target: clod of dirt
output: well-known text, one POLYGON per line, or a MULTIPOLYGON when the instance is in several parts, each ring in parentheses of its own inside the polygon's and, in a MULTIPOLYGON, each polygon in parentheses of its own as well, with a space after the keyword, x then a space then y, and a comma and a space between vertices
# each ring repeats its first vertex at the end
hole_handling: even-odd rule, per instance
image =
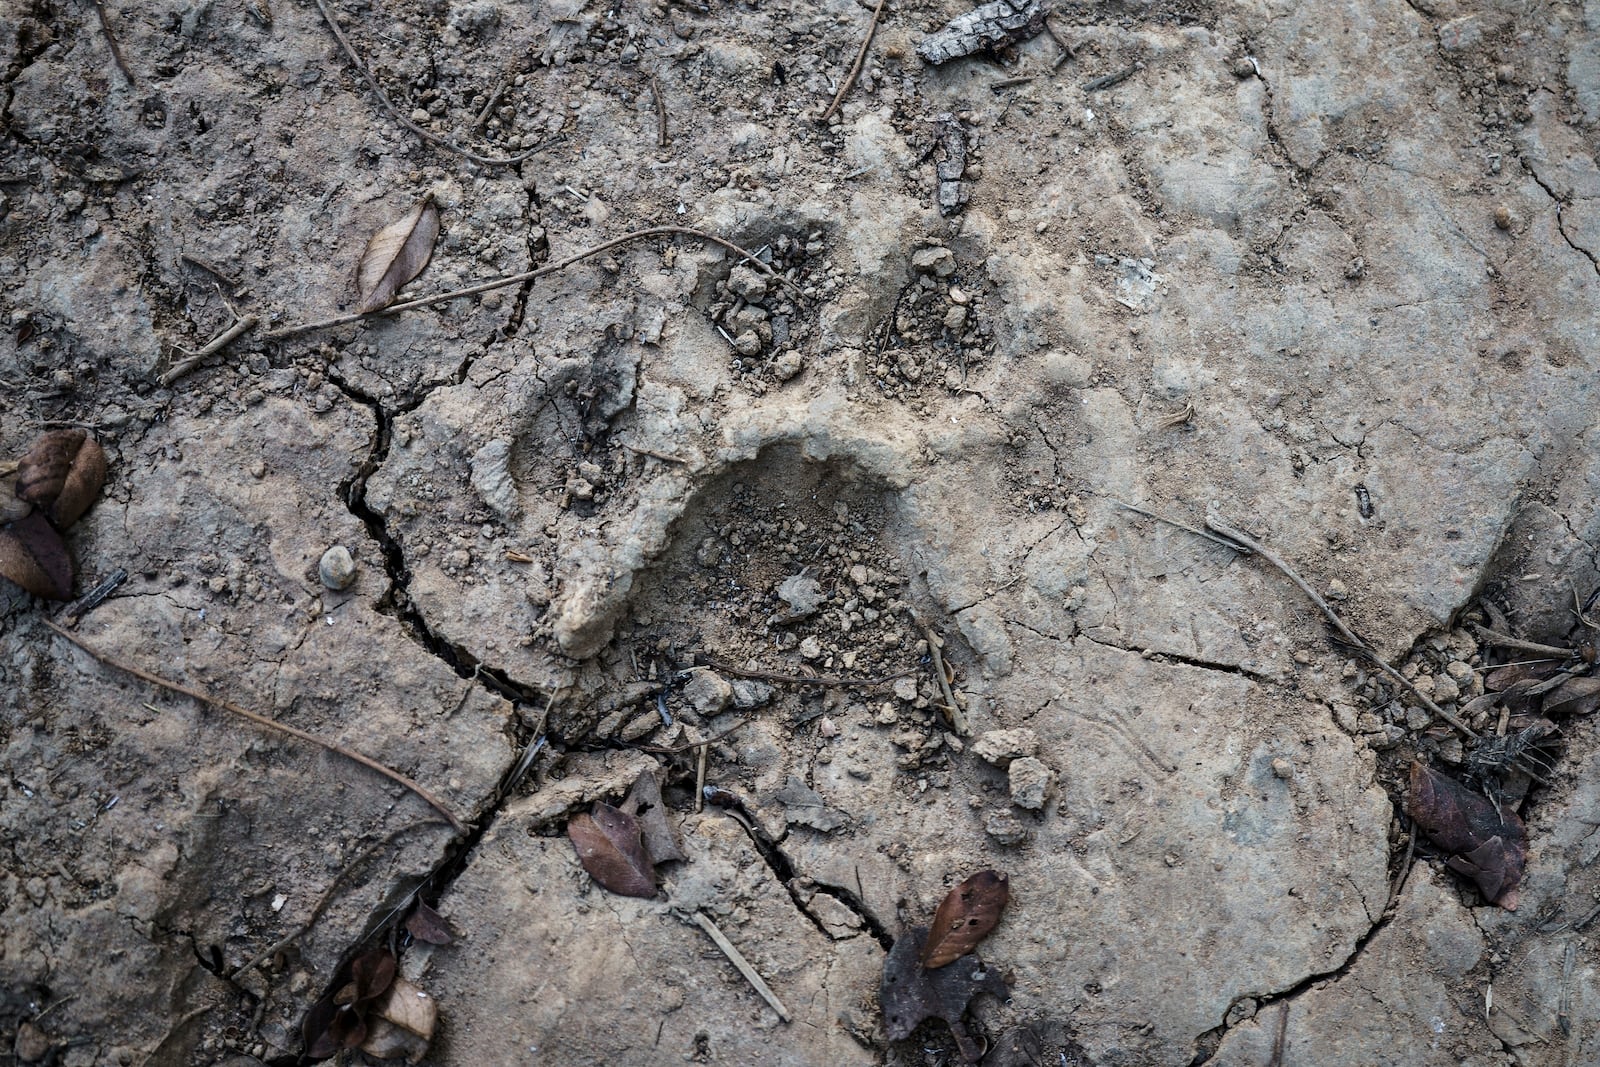
POLYGON ((941 968, 970 952, 996 926, 1009 899, 1009 879, 1007 874, 991 870, 983 870, 969 877, 950 891, 937 909, 921 957, 922 965, 930 970, 941 968))
POLYGON ((1024 809, 1035 811, 1042 809, 1055 775, 1042 761, 1030 755, 1011 761, 1009 772, 1009 790, 1012 803, 1024 809))
POLYGON ((707 668, 700 668, 692 671, 682 690, 683 697, 696 712, 704 716, 720 714, 735 698, 735 687, 719 675, 707 668))
POLYGON ((1006 982, 975 955, 962 956, 947 966, 934 970, 925 969, 920 961, 928 934, 927 927, 912 927, 897 941, 885 961, 880 994, 886 1033, 891 1041, 905 1040, 927 1018, 941 1018, 947 1023, 967 1063, 977 1063, 982 1054, 966 1030, 962 1018, 972 999, 984 991, 1003 999, 1009 991, 1006 982))
POLYGON ((1430 840, 1448 852, 1446 866, 1473 879, 1486 899, 1508 910, 1515 910, 1527 854, 1526 829, 1519 815, 1414 760, 1411 767, 1407 810, 1430 840))
POLYGON ((1026 728, 989 730, 979 735, 971 744, 971 751, 984 761, 1002 769, 1008 768, 1013 760, 1036 754, 1038 747, 1038 738, 1033 730, 1026 728))

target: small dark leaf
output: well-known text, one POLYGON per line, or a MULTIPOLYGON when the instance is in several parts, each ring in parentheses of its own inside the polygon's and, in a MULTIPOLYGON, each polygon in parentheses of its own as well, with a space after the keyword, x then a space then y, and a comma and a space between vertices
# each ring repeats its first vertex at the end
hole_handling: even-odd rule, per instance
POLYGON ((905 1040, 925 1019, 937 1017, 948 1023, 967 1062, 975 1064, 982 1055, 966 1032, 961 1020, 971 1000, 985 991, 1003 999, 1009 993, 1005 980, 975 955, 965 955, 939 970, 927 970, 920 962, 928 935, 926 927, 913 927, 897 941, 886 959, 880 993, 886 1033, 891 1041, 905 1040))
POLYGON ((41 512, 36 511, 0 529, 0 575, 14 582, 36 596, 57 600, 67 600, 71 595, 74 570, 69 552, 61 536, 41 512))
POLYGON ((1543 712, 1548 715, 1590 715, 1600 708, 1600 676, 1570 676, 1544 697, 1543 712))
POLYGON ((648 856, 656 864, 687 860, 678 836, 667 816, 661 795, 659 783, 654 772, 646 769, 636 780, 621 807, 621 811, 638 819, 648 856))
POLYGON ((357 278, 361 313, 374 311, 390 303, 399 289, 418 275, 429 262, 439 230, 439 213, 430 196, 425 196, 407 214, 384 227, 373 236, 361 258, 357 278))
POLYGON ((624 895, 649 898, 656 896, 654 867, 645 851, 638 822, 631 816, 603 802, 596 802, 590 815, 579 814, 569 821, 568 833, 583 867, 603 888, 624 895))
POLYGON ((341 1010, 330 994, 315 1002, 307 1012, 302 1022, 302 1036, 304 1041, 306 1057, 313 1060, 324 1059, 332 1055, 342 1047, 332 1032, 334 1020, 341 1010))
POLYGON ((433 908, 419 900, 414 910, 406 923, 406 930, 418 941, 436 945, 447 945, 453 943, 454 938, 444 918, 433 908))
POLYGON ((930 969, 941 968, 970 952, 996 925, 1009 899, 1008 875, 992 870, 983 870, 973 875, 951 890, 937 909, 921 958, 923 966, 930 969))
POLYGON ((397 961, 394 955, 386 949, 378 948, 367 951, 353 960, 350 965, 351 981, 354 987, 353 1006, 359 1009, 382 996, 394 981, 397 970, 397 961))
POLYGON ((1527 856, 1526 829, 1521 819, 1509 808, 1497 807, 1489 799, 1417 762, 1412 762, 1407 811, 1430 840, 1448 853, 1447 866, 1473 879, 1486 899, 1514 911, 1527 856))

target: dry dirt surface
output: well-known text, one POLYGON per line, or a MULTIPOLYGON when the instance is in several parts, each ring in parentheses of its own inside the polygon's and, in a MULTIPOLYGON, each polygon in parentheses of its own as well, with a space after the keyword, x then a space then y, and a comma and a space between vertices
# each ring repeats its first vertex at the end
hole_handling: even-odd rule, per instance
POLYGON ((305 1016, 360 950, 387 945, 439 1013, 421 1062, 437 1065, 942 1065, 963 1059, 942 1022, 888 1041, 877 996, 888 948, 975 870, 1007 872, 1011 905, 979 951, 1011 992, 977 997, 965 1021, 987 1065, 1568 1066, 1600 1063, 1600 739, 1591 701, 1564 704, 1542 746, 1471 778, 1483 738, 1521 735, 1494 665, 1529 659, 1587 681, 1599 547, 1600 2, 1441 0, 1059 3, 994 49, 932 63, 918 50, 971 0, 888 0, 855 83, 829 116, 875 13, 853 0, 0 0, 0 459, 59 425, 90 429, 110 458, 105 494, 68 535, 81 593, 120 567, 129 577, 70 632, 91 648, 361 753, 407 776, 439 804, 332 751, 182 696, 98 660, 43 625, 62 609, 0 581, 0 1065, 295 1064, 305 1016), (1525 818, 1529 855, 1515 910, 1495 906, 1410 819, 1404 797, 1415 757, 1525 818), (355 269, 370 236, 428 195, 442 220, 431 262, 403 298, 536 269, 645 227, 687 227, 746 250, 680 232, 636 238, 536 279, 399 313, 292 333, 356 309, 355 269), (687 859, 663 865, 656 899, 610 894, 583 869, 565 828, 595 801, 618 802, 642 773, 655 773, 687 859), (1278 566, 1192 532, 1215 517, 1268 546, 1408 680, 1401 686, 1346 642, 1278 566), (450 944, 418 943, 400 923, 421 899, 449 921, 450 944), (786 1006, 786 1022, 705 934, 709 918, 786 1006), (1477 625, 1574 654, 1494 646, 1477 625), (181 365, 244 316, 255 320, 193 366, 181 365))

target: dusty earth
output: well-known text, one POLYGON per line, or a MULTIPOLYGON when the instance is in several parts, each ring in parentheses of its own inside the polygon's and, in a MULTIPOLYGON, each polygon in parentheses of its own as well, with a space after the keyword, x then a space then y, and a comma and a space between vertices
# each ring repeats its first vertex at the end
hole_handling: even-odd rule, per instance
POLYGON ((402 117, 499 163, 476 163, 408 131, 367 86, 309 0, 106 0, 0 1, 0 453, 14 456, 48 425, 88 426, 111 456, 106 494, 69 536, 83 590, 120 566, 131 577, 74 632, 96 648, 372 756, 415 780, 471 825, 459 835, 417 795, 336 755, 155 687, 94 660, 41 625, 56 608, 0 582, 0 1063, 292 1064, 304 1014, 359 947, 391 940, 440 1011, 430 1064, 951 1064, 943 1026, 886 1042, 876 996, 887 946, 978 868, 1008 871, 1013 903, 980 952, 1011 981, 1010 999, 980 998, 970 1021, 994 1064, 1574 1065, 1600 1063, 1600 780, 1594 719, 1565 721, 1553 773, 1518 796, 1532 851, 1517 911, 1492 907, 1414 834, 1398 803, 1413 753, 1450 769, 1449 730, 1331 638, 1310 601, 1273 567, 1122 507, 1120 501, 1199 526, 1211 509, 1271 546, 1447 711, 1465 707, 1503 652, 1464 625, 1501 614, 1516 636, 1566 646, 1583 633, 1572 606, 1600 585, 1600 449, 1595 448, 1600 276, 1600 2, 1057 3, 1048 35, 933 67, 916 48, 969 0, 892 0, 841 113, 819 122, 872 18, 850 0, 339 0, 330 8, 402 117), (352 310, 354 266, 370 234, 429 193, 444 221, 434 261, 407 292, 432 293, 543 265, 643 226, 691 226, 748 248, 782 284, 712 243, 680 235, 637 240, 542 279, 405 314, 272 339, 266 332, 352 310), (568 818, 655 768, 690 860, 666 866, 660 900, 624 899, 594 885, 563 834, 568 818), (711 916, 793 1013, 783 1024, 688 916, 711 916), (394 921, 420 895, 451 921, 454 944, 403 946, 394 921), (240 316, 260 324, 167 386, 160 376, 240 316), (709 746, 706 775, 749 814, 695 805, 695 744, 739 727, 709 746), (942 638, 967 736, 946 722, 928 640, 942 638), (317 569, 332 545, 350 550, 355 582, 336 592, 317 569), (741 678, 740 671, 872 681, 875 687, 741 678))

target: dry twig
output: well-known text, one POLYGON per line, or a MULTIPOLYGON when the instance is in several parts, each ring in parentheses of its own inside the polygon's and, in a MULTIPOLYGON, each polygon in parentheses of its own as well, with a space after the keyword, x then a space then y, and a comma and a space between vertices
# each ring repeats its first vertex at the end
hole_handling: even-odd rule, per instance
POLYGON ((869 688, 883 685, 910 675, 915 672, 909 670, 878 677, 855 678, 832 676, 807 676, 741 668, 731 663, 708 656, 701 656, 705 664, 721 672, 739 677, 785 684, 810 685, 821 687, 854 687, 869 688))
POLYGON ((663 97, 658 78, 653 72, 650 77, 650 82, 657 121, 657 141, 658 147, 666 147, 669 142, 667 126, 667 116, 663 97))
POLYGON ((395 106, 378 82, 369 67, 345 34, 324 0, 313 0, 349 60, 358 70, 369 87, 392 117, 404 127, 424 140, 478 164, 489 166, 507 166, 521 163, 542 149, 544 145, 539 145, 515 156, 503 157, 483 156, 463 147, 448 139, 429 132, 412 121, 395 106))
POLYGON ((1478 624, 1469 624, 1470 629, 1483 640, 1496 646, 1515 649, 1546 656, 1569 658, 1575 654, 1572 649, 1548 645, 1516 638, 1478 624))
POLYGON ((794 283, 781 275, 744 248, 725 239, 690 227, 667 225, 636 230, 583 250, 553 264, 548 264, 532 270, 479 283, 456 290, 399 302, 365 313, 351 313, 315 322, 292 325, 267 332, 263 337, 275 340, 377 317, 383 317, 542 278, 559 272, 583 260, 633 241, 672 235, 685 236, 713 243, 732 252, 751 264, 760 272, 782 285, 795 289, 794 283))
POLYGON ((930 626, 924 626, 925 638, 928 644, 932 668, 942 696, 945 718, 957 736, 970 736, 970 728, 961 709, 957 703, 947 677, 941 651, 942 640, 930 626))
POLYGON ((234 324, 198 351, 179 362, 174 364, 158 378, 161 385, 167 386, 196 369, 208 358, 257 325, 259 321, 255 315, 246 315, 236 320, 234 324))
POLYGON ((845 97, 853 86, 863 66, 869 48, 887 0, 879 0, 871 16, 870 22, 852 66, 828 108, 818 120, 822 123, 827 123, 838 111, 845 97))
POLYGON ((93 0, 99 22, 116 66, 131 87, 137 84, 128 66, 112 27, 109 14, 105 8, 103 0, 93 0))
POLYGON ((1294 583, 1322 612, 1347 644, 1361 651, 1385 674, 1405 688, 1429 712, 1454 727, 1469 739, 1476 739, 1478 735, 1461 718, 1443 709, 1419 691, 1411 681, 1381 658, 1369 643, 1352 631, 1325 600, 1285 561, 1241 532, 1226 525, 1213 516, 1208 516, 1206 523, 1208 529, 1227 538, 1269 562, 1294 583))
POLYGON ((698 910, 693 913, 694 921, 701 927, 751 985, 773 1009, 785 1024, 791 1021, 790 1014, 761 976, 726 937, 712 920, 698 910))
POLYGON ((50 619, 41 618, 43 624, 99 662, 169 691, 180 694, 313 744, 367 767, 401 785, 440 812, 457 832, 465 832, 465 826, 443 802, 422 786, 395 770, 345 746, 250 711, 234 703, 211 695, 202 690, 171 681, 132 665, 91 645, 50 619))

